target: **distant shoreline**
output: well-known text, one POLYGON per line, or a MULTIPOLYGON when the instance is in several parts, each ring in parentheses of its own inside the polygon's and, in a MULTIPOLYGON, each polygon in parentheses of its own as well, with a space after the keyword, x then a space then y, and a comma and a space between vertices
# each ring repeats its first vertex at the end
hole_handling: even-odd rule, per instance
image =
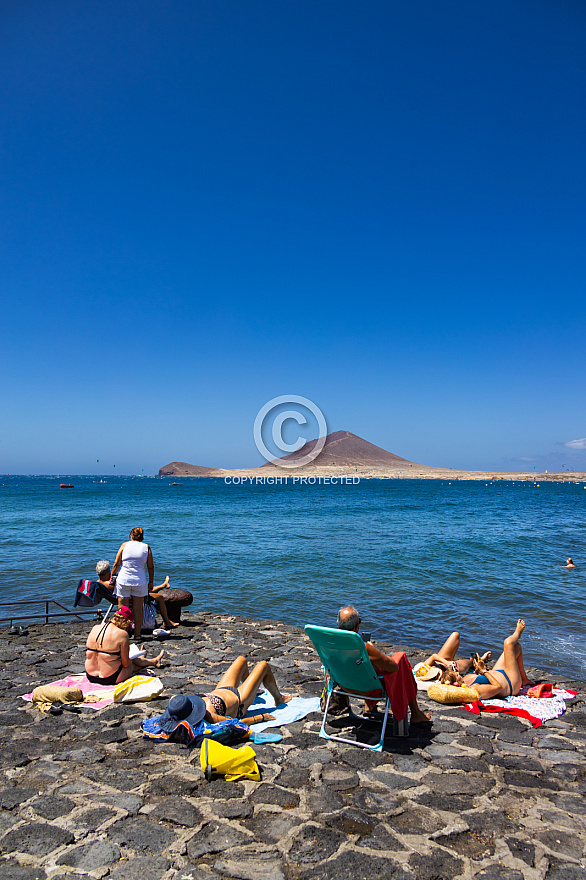
POLYGON ((538 472, 525 472, 469 471, 434 468, 402 468, 382 470, 358 467, 334 468, 305 467, 296 469, 277 467, 271 469, 264 467, 251 469, 210 469, 209 473, 158 473, 161 478, 187 479, 210 478, 224 479, 238 477, 266 482, 268 477, 312 477, 327 478, 358 477, 362 479, 417 479, 459 481, 469 481, 556 482, 572 482, 577 483, 586 482, 586 472, 572 473, 563 472, 554 473, 538 472))

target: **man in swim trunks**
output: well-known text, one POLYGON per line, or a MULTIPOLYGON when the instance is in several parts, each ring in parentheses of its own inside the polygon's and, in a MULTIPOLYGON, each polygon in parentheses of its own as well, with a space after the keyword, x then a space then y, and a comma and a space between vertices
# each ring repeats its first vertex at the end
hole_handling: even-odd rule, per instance
MULTIPOLYGON (((399 664, 391 657, 385 654, 377 648, 368 640, 365 645, 369 659, 377 672, 398 672, 399 664)), ((361 621, 359 613, 353 606, 347 606, 340 609, 338 613, 337 624, 339 629, 348 630, 358 633, 361 621)), ((409 708, 411 712, 411 724, 421 724, 428 723, 431 719, 431 715, 423 712, 418 705, 416 696, 409 703, 409 708)))
MULTIPOLYGON (((200 694, 206 705, 206 720, 211 723, 218 723, 229 718, 243 719, 260 688, 263 684, 272 696, 277 707, 289 701, 292 696, 280 694, 273 672, 266 661, 259 661, 250 673, 245 656, 240 656, 231 665, 221 678, 215 689, 209 693, 200 694)), ((253 716, 256 720, 247 717, 244 723, 251 724, 273 719, 273 715, 265 715, 253 716)))

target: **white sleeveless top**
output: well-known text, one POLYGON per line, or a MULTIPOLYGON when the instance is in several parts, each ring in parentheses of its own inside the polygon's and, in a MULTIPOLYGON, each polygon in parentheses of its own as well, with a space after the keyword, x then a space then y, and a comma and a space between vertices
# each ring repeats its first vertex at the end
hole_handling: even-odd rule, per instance
POLYGON ((117 577, 117 584, 124 586, 145 586, 148 582, 146 571, 145 569, 148 555, 149 545, 143 542, 130 540, 125 543, 122 555, 122 564, 117 577))

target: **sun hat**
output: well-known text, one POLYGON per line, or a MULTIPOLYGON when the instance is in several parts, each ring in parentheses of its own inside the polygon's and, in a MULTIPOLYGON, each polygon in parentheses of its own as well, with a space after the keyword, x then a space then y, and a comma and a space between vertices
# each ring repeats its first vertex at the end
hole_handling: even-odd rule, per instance
POLYGON ((132 610, 126 606, 122 606, 117 610, 117 614, 130 622, 133 622, 134 618, 132 610))
POLYGON ((199 695, 185 695, 181 694, 171 698, 166 709, 158 721, 159 727, 164 731, 168 733, 174 731, 177 726, 181 721, 185 721, 193 727, 199 723, 204 717, 206 710, 206 706, 204 701, 199 695))
POLYGON ((422 662, 416 665, 413 670, 417 679, 424 681, 429 681, 439 677, 441 674, 441 670, 437 667, 426 664, 422 662))

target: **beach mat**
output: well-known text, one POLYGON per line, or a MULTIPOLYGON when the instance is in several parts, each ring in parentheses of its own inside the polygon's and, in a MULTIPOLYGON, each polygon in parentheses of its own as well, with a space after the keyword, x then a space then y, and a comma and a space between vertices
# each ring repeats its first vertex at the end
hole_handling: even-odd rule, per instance
POLYGON ((276 720, 259 723, 250 727, 251 731, 258 733, 268 728, 291 724, 305 717, 311 713, 320 711, 319 707, 320 701, 319 697, 311 698, 294 697, 288 702, 276 707, 272 696, 265 690, 257 695, 253 704, 249 707, 247 715, 266 713, 273 715, 276 720))
MULTIPOLYGON (((80 689, 84 696, 84 705, 91 709, 98 710, 112 703, 114 698, 115 685, 109 686, 99 685, 89 682, 85 674, 75 674, 62 679, 49 683, 53 686, 64 687, 76 687, 80 689)), ((21 696, 26 702, 32 702, 32 692, 21 696)))
POLYGON ((501 712, 528 719, 534 728, 540 727, 545 721, 552 720, 563 714, 566 710, 565 700, 572 699, 578 692, 559 688, 553 687, 551 697, 531 697, 522 692, 516 696, 510 696, 504 699, 479 700, 474 703, 464 705, 465 710, 480 716, 482 712, 497 713, 501 712))

